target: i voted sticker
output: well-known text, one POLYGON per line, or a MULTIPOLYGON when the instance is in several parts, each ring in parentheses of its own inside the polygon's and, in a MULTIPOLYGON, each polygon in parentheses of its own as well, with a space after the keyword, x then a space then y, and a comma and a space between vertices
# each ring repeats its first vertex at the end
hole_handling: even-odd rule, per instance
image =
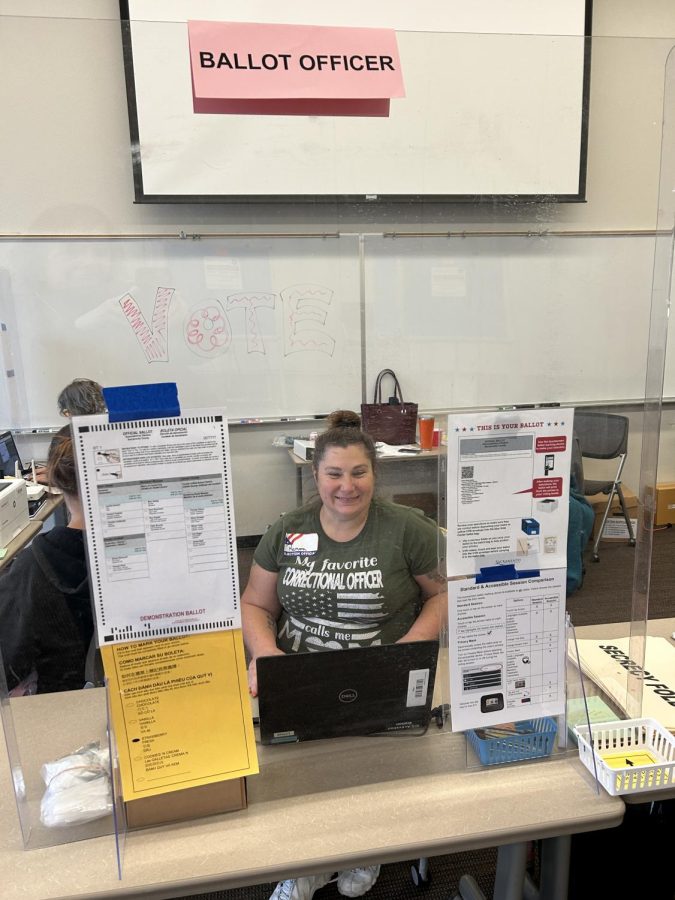
POLYGON ((318 533, 286 533, 284 540, 284 554, 298 556, 311 555, 316 553, 318 549, 318 533))

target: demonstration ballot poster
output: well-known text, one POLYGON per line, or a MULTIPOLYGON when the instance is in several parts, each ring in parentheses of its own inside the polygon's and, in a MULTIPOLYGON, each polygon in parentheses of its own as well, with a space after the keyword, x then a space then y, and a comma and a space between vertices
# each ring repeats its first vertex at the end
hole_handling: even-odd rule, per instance
POLYGON ((99 645, 241 627, 239 593, 227 419, 219 410, 208 409, 170 418, 109 423, 107 415, 76 417, 72 420, 85 522, 92 590, 99 645))

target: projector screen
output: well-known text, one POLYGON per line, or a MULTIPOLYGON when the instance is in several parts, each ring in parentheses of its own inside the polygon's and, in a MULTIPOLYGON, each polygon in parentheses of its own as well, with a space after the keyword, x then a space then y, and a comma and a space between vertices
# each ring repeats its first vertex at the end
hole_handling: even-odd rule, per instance
POLYGON ((473 4, 424 0, 414 5, 397 0, 373 0, 369 4, 348 0, 336 6, 297 0, 280 5, 269 0, 223 3, 218 0, 165 0, 159 14, 153 0, 120 0, 136 197, 138 202, 365 200, 472 200, 482 197, 584 199, 589 71, 590 0, 482 0, 473 4), (385 28, 395 30, 406 95, 391 100, 389 116, 203 114, 193 112, 187 19, 195 20, 385 28))

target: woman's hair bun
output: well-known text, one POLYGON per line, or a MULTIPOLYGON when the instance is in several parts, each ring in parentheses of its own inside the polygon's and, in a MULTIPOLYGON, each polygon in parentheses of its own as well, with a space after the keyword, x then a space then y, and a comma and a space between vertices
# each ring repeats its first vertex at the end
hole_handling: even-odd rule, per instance
POLYGON ((361 420, 360 416, 357 412, 350 410, 338 410, 331 412, 327 419, 327 424, 329 429, 336 428, 353 428, 360 429, 361 425, 361 420))

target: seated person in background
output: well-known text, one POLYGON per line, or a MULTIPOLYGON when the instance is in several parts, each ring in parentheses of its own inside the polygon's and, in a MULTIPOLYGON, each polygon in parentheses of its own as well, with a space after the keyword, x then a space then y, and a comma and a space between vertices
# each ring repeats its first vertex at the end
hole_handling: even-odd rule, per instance
MULTIPOLYGON (((107 409, 100 384, 95 381, 84 378, 76 378, 61 391, 57 399, 59 413, 65 417, 105 413, 107 409)), ((48 484, 47 473, 47 466, 38 466, 35 471, 35 481, 41 484, 48 484)))
POLYGON ((58 408, 61 415, 68 417, 80 415, 89 415, 103 413, 107 411, 101 385, 92 380, 84 378, 76 378, 62 390, 57 399, 58 408))
POLYGON ((33 672, 37 673, 37 693, 83 688, 85 681, 85 661, 93 633, 93 623, 83 530, 84 518, 77 485, 74 455, 70 427, 66 426, 55 437, 50 448, 47 470, 50 483, 62 491, 69 515, 68 526, 57 526, 35 537, 30 545, 17 556, 0 575, 0 645, 8 687, 11 691, 33 672))
MULTIPOLYGON (((375 497, 375 446, 370 436, 361 431, 359 415, 347 410, 329 416, 329 429, 317 437, 312 466, 319 497, 276 521, 263 537, 256 550, 249 580, 241 600, 244 638, 250 656, 249 685, 253 697, 257 694, 256 660, 260 656, 437 638, 446 602, 446 581, 438 571, 438 527, 418 510, 402 506, 375 497)), ((332 873, 281 881, 269 900, 310 900, 314 892, 332 879, 332 873)), ((371 889, 379 874, 379 865, 338 873, 337 888, 344 896, 357 897, 371 889)))

